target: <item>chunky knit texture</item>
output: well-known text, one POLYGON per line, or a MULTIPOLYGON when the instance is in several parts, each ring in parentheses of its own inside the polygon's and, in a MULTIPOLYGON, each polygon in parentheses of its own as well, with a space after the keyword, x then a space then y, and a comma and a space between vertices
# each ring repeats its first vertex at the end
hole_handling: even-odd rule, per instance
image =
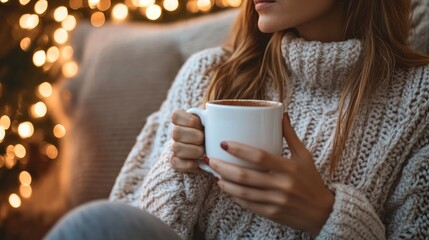
MULTIPOLYGON (((403 70, 396 70, 392 79, 383 83, 358 115, 333 179, 329 181, 329 158, 332 151, 332 141, 338 116, 337 110, 342 84, 361 54, 361 42, 356 40, 332 43, 309 42, 286 34, 282 42, 282 53, 290 73, 291 96, 287 109, 297 134, 313 155, 316 166, 326 184, 335 194, 333 210, 317 239, 383 239, 387 238, 424 239, 429 237, 429 66, 403 70)), ((213 73, 211 69, 224 61, 226 56, 221 48, 206 50, 192 56, 182 68, 169 92, 168 97, 159 111, 151 115, 123 167, 110 196, 111 200, 122 201, 146 209, 169 225, 184 239, 192 239, 195 224, 205 235, 206 239, 309 239, 312 237, 307 233, 278 224, 244 209, 234 202, 212 182, 212 177, 207 174, 186 174, 175 171, 170 164, 172 124, 169 117, 174 110, 201 106, 203 97, 213 73)), ((267 99, 280 101, 271 81, 267 80, 267 99)), ((284 143, 284 156, 289 154, 288 145, 284 143)))

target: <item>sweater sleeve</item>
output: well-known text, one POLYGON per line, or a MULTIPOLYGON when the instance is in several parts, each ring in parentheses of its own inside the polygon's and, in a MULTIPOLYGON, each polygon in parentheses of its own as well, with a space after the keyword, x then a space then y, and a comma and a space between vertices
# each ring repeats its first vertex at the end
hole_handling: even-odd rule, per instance
POLYGON ((224 51, 220 48, 213 48, 196 53, 187 60, 178 73, 168 93, 167 98, 163 103, 158 111, 149 116, 145 125, 138 137, 134 146, 127 157, 114 185, 109 198, 112 201, 120 201, 135 206, 139 206, 142 193, 143 181, 149 171, 160 158, 162 152, 166 147, 171 137, 172 125, 170 121, 170 116, 175 110, 182 109, 187 109, 193 107, 199 107, 202 102, 204 91, 208 84, 210 77, 209 69, 214 66, 221 63, 224 51))
POLYGON ((397 182, 386 200, 384 212, 381 217, 379 217, 366 197, 353 187, 340 184, 334 184, 332 188, 335 194, 335 200, 332 212, 317 239, 427 239, 429 236, 429 136, 426 134, 415 148, 402 169, 402 173, 398 178, 397 182))

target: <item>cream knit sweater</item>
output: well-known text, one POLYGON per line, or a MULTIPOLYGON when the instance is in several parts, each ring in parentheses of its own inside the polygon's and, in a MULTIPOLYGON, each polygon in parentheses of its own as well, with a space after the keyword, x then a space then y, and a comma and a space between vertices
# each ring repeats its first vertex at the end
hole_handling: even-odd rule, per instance
MULTIPOLYGON (((361 54, 361 43, 357 40, 331 43, 309 42, 286 34, 282 42, 282 52, 287 66, 291 73, 290 80, 292 95, 287 109, 297 134, 313 155, 315 163, 326 184, 335 194, 333 210, 317 239, 429 239, 429 67, 420 67, 407 70, 397 70, 391 80, 384 83, 376 92, 363 111, 359 113, 333 180, 328 180, 329 158, 332 148, 332 140, 338 115, 337 110, 342 83, 361 54)), ((122 169, 110 196, 111 200, 122 201, 147 210, 169 225, 184 239, 192 239, 194 226, 198 226, 207 239, 311 239, 309 234, 276 223, 243 209, 217 187, 208 174, 186 174, 175 171, 170 164, 171 148, 171 130, 170 115, 174 110, 200 107, 212 73, 211 68, 225 61, 225 54, 220 47, 203 51, 192 56, 181 69, 160 110, 149 117, 122 169)), ((267 99, 280 101, 271 81, 267 81, 267 99)), ((284 155, 289 154, 289 148, 284 144, 284 155)))

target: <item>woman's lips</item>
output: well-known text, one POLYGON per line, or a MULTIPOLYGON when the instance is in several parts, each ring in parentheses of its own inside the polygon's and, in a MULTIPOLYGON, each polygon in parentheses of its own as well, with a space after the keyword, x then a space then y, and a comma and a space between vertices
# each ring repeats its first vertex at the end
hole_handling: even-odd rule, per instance
POLYGON ((257 11, 265 9, 269 7, 275 3, 277 1, 267 0, 254 0, 255 8, 257 11))

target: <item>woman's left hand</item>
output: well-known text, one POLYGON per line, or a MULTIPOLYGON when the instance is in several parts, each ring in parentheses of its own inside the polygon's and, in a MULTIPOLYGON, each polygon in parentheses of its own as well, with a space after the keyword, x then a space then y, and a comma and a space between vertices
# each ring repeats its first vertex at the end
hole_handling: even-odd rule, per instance
POLYGON ((291 151, 291 158, 276 156, 259 149, 238 143, 228 141, 222 143, 221 147, 232 155, 268 170, 263 172, 237 166, 215 159, 209 159, 209 166, 222 177, 217 183, 222 191, 230 195, 242 207, 281 224, 308 232, 314 235, 318 234, 331 213, 334 200, 334 195, 324 184, 319 173, 316 168, 311 154, 297 136, 290 122, 289 118, 286 113, 283 119, 283 134, 291 151))

